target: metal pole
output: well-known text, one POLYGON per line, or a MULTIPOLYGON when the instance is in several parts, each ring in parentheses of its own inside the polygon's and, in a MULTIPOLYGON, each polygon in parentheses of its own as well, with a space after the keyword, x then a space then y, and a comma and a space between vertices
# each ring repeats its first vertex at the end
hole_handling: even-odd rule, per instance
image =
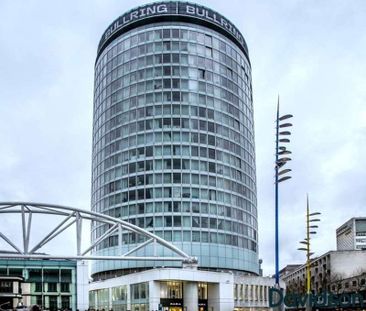
POLYGON ((22 215, 21 213, 22 219, 22 225, 23 241, 23 253, 26 254, 28 253, 26 238, 26 225, 25 212, 24 210, 25 208, 23 204, 21 207, 21 209, 22 215))
POLYGON ((307 233, 306 231, 307 239, 307 252, 306 271, 306 279, 307 277, 306 284, 306 288, 307 300, 306 311, 311 311, 312 309, 312 304, 310 296, 310 217, 309 202, 308 193, 307 195, 307 204, 306 223, 306 227, 307 233))
POLYGON ((81 236, 82 230, 82 220, 81 216, 79 212, 77 212, 76 215, 76 230, 77 248, 77 256, 80 256, 81 254, 81 244, 82 234, 81 236))
POLYGON ((278 221, 279 215, 278 207, 279 203, 278 184, 278 161, 279 157, 278 153, 279 137, 279 96, 278 99, 277 109, 276 128, 276 146, 275 155, 276 159, 275 166, 275 281, 277 286, 279 287, 279 225, 278 221))
POLYGON ((307 194, 307 215, 306 219, 307 225, 307 264, 306 268, 307 272, 307 284, 306 289, 307 294, 310 294, 310 219, 309 202, 309 198, 307 194))

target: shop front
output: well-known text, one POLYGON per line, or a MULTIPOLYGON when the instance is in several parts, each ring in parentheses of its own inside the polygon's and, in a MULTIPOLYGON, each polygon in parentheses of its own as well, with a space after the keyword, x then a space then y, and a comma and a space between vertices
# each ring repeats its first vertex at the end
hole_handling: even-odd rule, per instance
POLYGON ((199 299, 198 306, 198 311, 208 311, 208 300, 206 299, 199 299))
POLYGON ((183 299, 162 298, 161 298, 160 301, 161 306, 161 310, 166 311, 183 311, 183 299))

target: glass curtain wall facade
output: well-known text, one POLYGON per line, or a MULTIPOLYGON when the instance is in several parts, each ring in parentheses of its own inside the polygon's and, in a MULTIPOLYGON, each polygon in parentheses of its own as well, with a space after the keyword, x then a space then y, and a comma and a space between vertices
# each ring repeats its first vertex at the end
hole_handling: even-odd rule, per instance
MULTIPOLYGON (((209 27, 181 21, 151 22, 147 19, 144 24, 126 31, 107 44, 103 51, 98 55, 95 66, 92 187, 92 210, 123 219, 146 229, 173 243, 191 255, 198 257, 200 268, 231 269, 258 273, 256 185, 251 69, 249 59, 240 47, 228 37, 209 27)), ((103 271, 153 267, 157 263, 143 262, 123 262, 101 261, 94 264, 91 271, 94 276, 103 271)), ((118 239, 117 234, 99 244, 95 252, 101 255, 118 254, 116 250, 118 239)), ((122 237, 125 250, 132 248, 137 241, 136 235, 124 233, 122 237)), ((109 228, 92 226, 92 240, 97 239, 109 228)), ((152 255, 152 249, 148 247, 143 252, 152 255)), ((165 262, 160 265, 171 266, 178 264, 165 262)))
POLYGON ((22 280, 19 284, 20 301, 26 306, 30 306, 37 303, 41 308, 53 311, 64 309, 76 309, 77 300, 76 279, 76 262, 67 260, 39 260, 5 259, 0 259, 0 277, 17 277, 22 280))

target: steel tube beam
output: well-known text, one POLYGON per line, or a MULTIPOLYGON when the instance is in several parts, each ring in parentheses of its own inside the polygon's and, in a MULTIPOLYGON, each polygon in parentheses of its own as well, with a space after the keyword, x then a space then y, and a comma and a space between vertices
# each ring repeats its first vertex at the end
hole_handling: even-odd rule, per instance
POLYGON ((93 248, 97 245, 108 236, 112 234, 116 229, 117 231, 117 223, 110 228, 101 236, 88 248, 82 253, 83 257, 85 255, 93 248))
POLYGON ((136 247, 130 250, 126 253, 122 255, 124 257, 129 255, 146 246, 154 241, 154 239, 150 239, 142 243, 136 247))
POLYGON ((1 258, 12 258, 35 259, 62 259, 85 260, 122 260, 145 261, 187 261, 187 258, 177 257, 147 257, 129 256, 123 257, 125 256, 75 256, 53 255, 41 255, 35 254, 37 255, 21 254, 8 254, 4 253, 6 254, 1 254, 1 258))
POLYGON ((82 236, 81 238, 82 224, 82 220, 81 216, 79 212, 76 212, 76 230, 77 248, 77 255, 80 256, 81 254, 81 242, 82 236))
POLYGON ((26 254, 28 252, 26 242, 26 227, 25 210, 24 212, 25 208, 23 204, 21 207, 22 226, 23 242, 23 253, 26 254))
POLYGON ((56 232, 52 235, 46 240, 45 241, 41 246, 36 249, 36 250, 38 249, 53 239, 58 235, 60 234, 76 222, 76 220, 74 220, 68 224, 63 228, 62 228, 58 231, 56 232))
MULTIPOLYGON (((70 214, 69 215, 66 219, 65 219, 51 231, 35 246, 33 248, 30 252, 31 253, 33 253, 40 248, 46 243, 50 240, 47 240, 60 228, 72 217, 74 216, 74 213, 70 214)), ((60 233, 63 231, 64 231, 63 229, 60 233)))
POLYGON ((22 252, 14 243, 12 243, 10 239, 6 237, 3 233, 0 232, 0 237, 11 246, 19 253, 23 253, 22 252))
MULTIPOLYGON (((171 243, 156 235, 148 231, 126 221, 103 214, 71 207, 51 204, 24 202, 0 202, 0 214, 6 214, 21 213, 23 221, 23 237, 26 237, 26 223, 25 225, 26 214, 41 214, 62 216, 66 216, 67 220, 63 221, 54 229, 40 242, 31 250, 32 254, 22 254, 23 258, 37 258, 28 256, 40 256, 33 253, 38 249, 58 235, 74 223, 77 222, 77 240, 78 248, 77 256, 56 256, 50 257, 46 254, 44 258, 55 258, 86 259, 90 260, 99 259, 103 260, 112 258, 114 260, 134 260, 152 260, 197 262, 197 258, 190 256, 171 243), (119 245, 122 246, 122 229, 131 232, 138 234, 153 241, 155 246, 156 242, 175 253, 178 257, 139 257, 135 256, 131 257, 125 255, 119 256, 82 256, 80 251, 81 239, 81 224, 82 220, 91 220, 89 221, 113 225, 118 225, 119 229, 119 245), (66 226, 62 227, 72 216, 76 218, 66 226)), ((15 254, 7 255, 3 258, 16 258, 15 254)), ((144 246, 138 245, 137 250, 144 246)), ((15 245, 10 245, 14 248, 15 245)))
POLYGON ((4 206, 0 207, 0 210, 4 210, 12 207, 15 205, 7 205, 9 206, 4 206))

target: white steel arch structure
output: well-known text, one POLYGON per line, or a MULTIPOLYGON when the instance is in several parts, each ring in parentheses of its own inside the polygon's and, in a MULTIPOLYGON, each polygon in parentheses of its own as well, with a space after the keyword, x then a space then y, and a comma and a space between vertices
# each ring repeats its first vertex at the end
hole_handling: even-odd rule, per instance
POLYGON ((47 259, 64 259, 87 260, 124 260, 147 261, 175 261, 192 264, 197 263, 197 258, 190 256, 172 244, 158 236, 137 226, 123 220, 103 214, 77 208, 51 204, 28 202, 0 202, 0 217, 4 220, 4 216, 12 214, 19 214, 22 227, 22 246, 20 247, 0 229, 0 238, 13 248, 14 252, 5 252, 0 250, 0 258, 47 259), (122 249, 122 232, 125 231, 131 232, 142 236, 144 241, 139 243, 134 247, 126 252, 122 253, 118 256, 103 256, 87 255, 100 243, 113 234, 118 234, 118 248, 122 249), (37 251, 63 232, 74 224, 76 231, 76 249, 74 254, 57 255, 47 254, 39 254, 37 251), (30 247, 30 237, 32 233, 32 216, 36 214, 42 214, 52 216, 63 216, 63 220, 47 233, 34 245, 30 247), (108 224, 109 228, 105 233, 92 243, 82 250, 82 224, 86 221, 108 224), (136 256, 132 255, 141 249, 152 243, 154 246, 160 245, 172 251, 175 256, 168 257, 154 256, 136 256))

